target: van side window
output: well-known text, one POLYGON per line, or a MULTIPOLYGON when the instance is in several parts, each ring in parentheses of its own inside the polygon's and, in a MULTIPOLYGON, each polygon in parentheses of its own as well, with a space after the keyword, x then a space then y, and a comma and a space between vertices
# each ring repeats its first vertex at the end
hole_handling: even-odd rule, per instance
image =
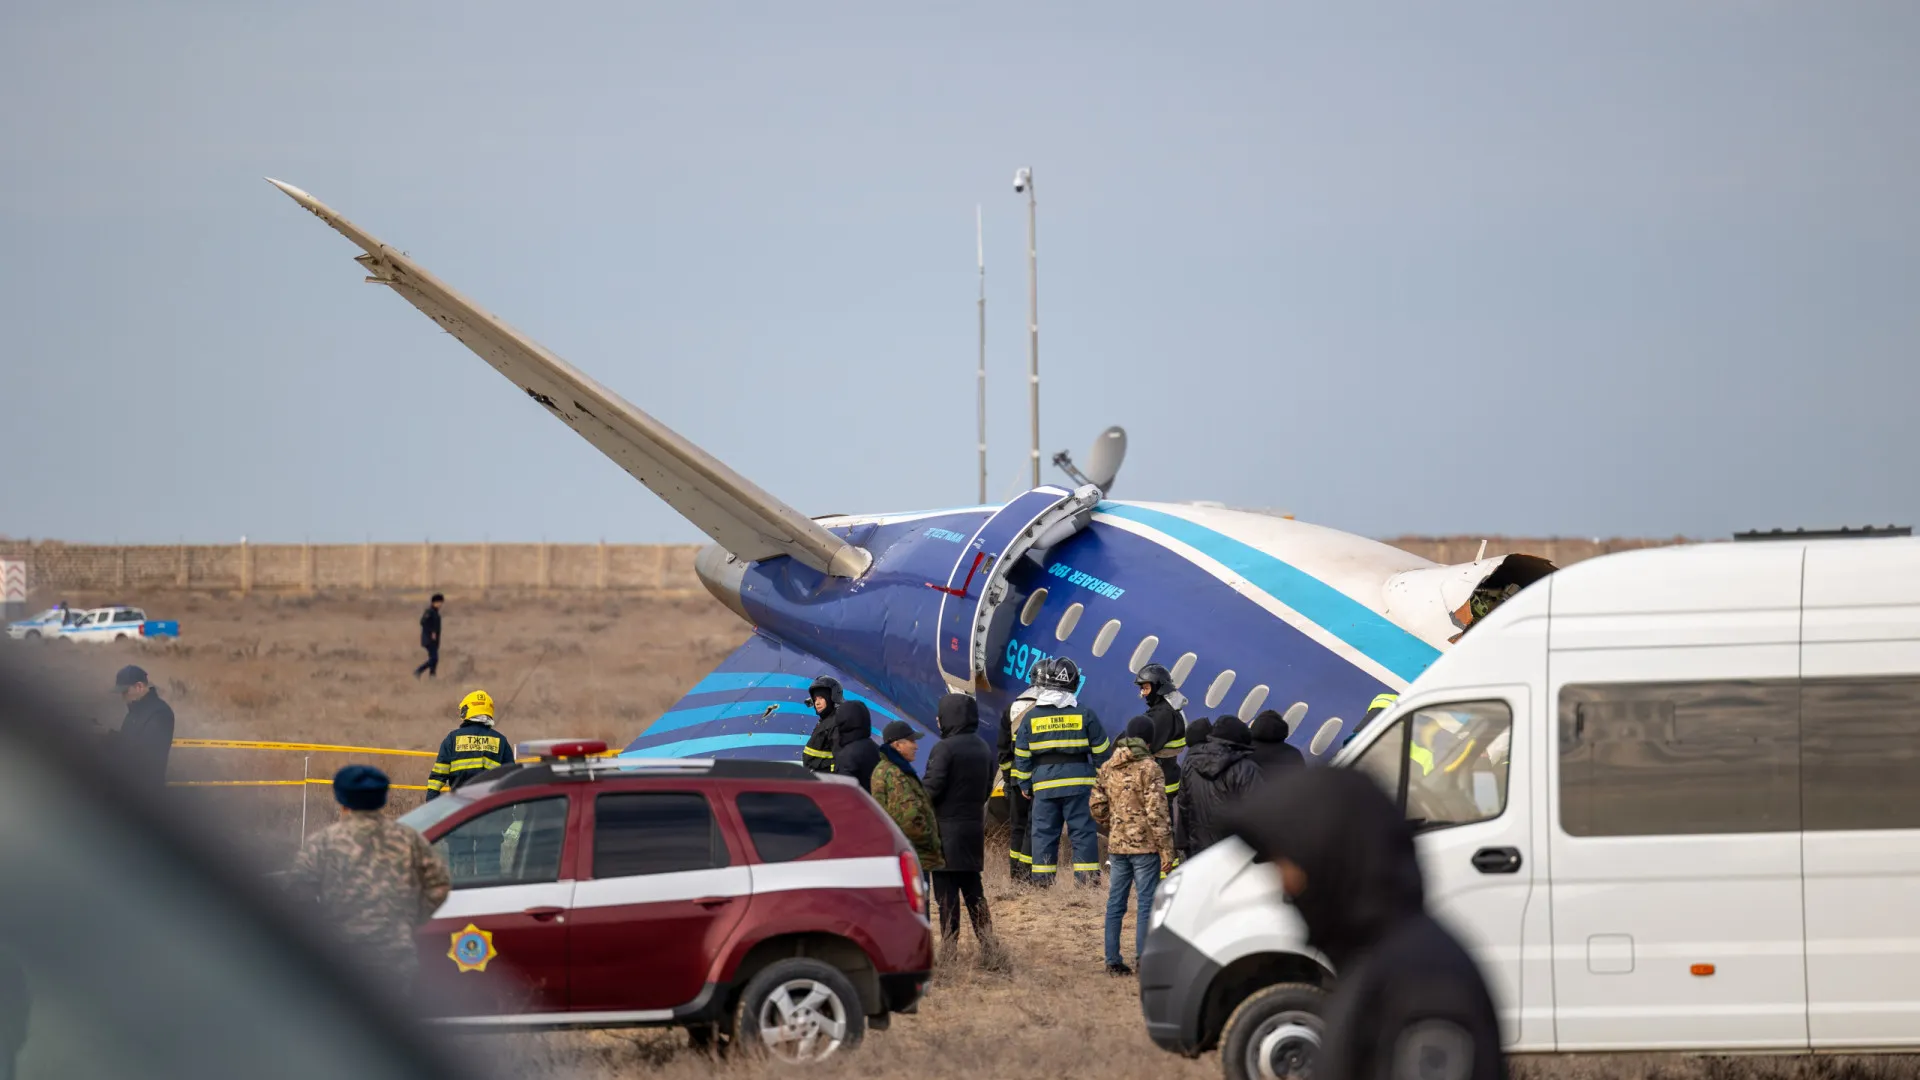
POLYGON ((1395 722, 1354 763, 1401 803, 1409 820, 1425 831, 1491 820, 1503 815, 1507 802, 1512 722, 1511 708, 1501 700, 1427 706, 1395 722))
POLYGON ((1915 744, 1916 719, 1920 717, 1920 677, 1853 677, 1804 680, 1801 692, 1801 759, 1803 828, 1809 831, 1899 829, 1920 829, 1920 745, 1915 744))
POLYGON ((1796 831, 1800 828, 1800 688, 1797 680, 1723 680, 1667 683, 1568 685, 1559 698, 1560 820, 1567 834, 1584 837, 1754 833, 1796 831))

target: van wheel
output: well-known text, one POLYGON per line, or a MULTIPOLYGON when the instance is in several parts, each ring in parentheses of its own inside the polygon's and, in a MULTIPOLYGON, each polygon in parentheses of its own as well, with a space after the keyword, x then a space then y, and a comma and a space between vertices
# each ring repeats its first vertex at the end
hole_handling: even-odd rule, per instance
POLYGON ((858 993, 842 971, 815 959, 793 958, 775 962, 749 980, 734 1013, 735 1048, 746 1054, 768 1056, 790 1064, 816 1064, 859 1044, 866 1030, 858 993))
POLYGON ((1303 1080, 1312 1076, 1314 1059, 1321 1045, 1324 1026, 1320 1013, 1326 995, 1318 988, 1304 984, 1280 984, 1264 988, 1244 1000, 1228 1019, 1222 1041, 1222 1064, 1226 1080, 1303 1080))

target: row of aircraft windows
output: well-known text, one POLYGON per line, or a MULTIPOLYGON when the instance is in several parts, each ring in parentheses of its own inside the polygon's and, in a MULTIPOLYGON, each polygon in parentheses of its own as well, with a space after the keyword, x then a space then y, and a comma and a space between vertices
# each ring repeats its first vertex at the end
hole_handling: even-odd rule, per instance
MULTIPOLYGON (((1202 699, 1207 710, 1218 708, 1231 692, 1237 676, 1235 671, 1228 669, 1220 672, 1208 686, 1202 699)), ((1241 720, 1250 722, 1264 707, 1270 692, 1269 686, 1262 684, 1250 688, 1234 712, 1241 720)), ((1054 629, 1055 640, 1064 642, 1075 632, 1084 613, 1084 604, 1075 601, 1062 613, 1054 629)), ((1093 642, 1091 652, 1094 657, 1104 657, 1112 648, 1122 627, 1120 620, 1113 618, 1102 625, 1093 642)), ((1157 636, 1149 634, 1140 639, 1129 660, 1129 670, 1136 672, 1150 662, 1160 642, 1157 636)), ((1022 626, 1033 626, 1046 602, 1048 591, 1045 587, 1034 590, 1019 613, 1022 626)), ((1169 669, 1175 688, 1181 688, 1198 662, 1197 654, 1188 651, 1175 660, 1169 669)), ((1336 718, 1321 726, 1313 740, 1313 753, 1320 754, 1338 733, 1341 723, 1336 718)))

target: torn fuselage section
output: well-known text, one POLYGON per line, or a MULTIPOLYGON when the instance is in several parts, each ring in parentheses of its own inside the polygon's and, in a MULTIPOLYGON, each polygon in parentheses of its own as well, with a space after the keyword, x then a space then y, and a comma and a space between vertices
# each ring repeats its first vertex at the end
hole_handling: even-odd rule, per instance
POLYGON ((1557 568, 1549 560, 1528 554, 1513 554, 1459 564, 1431 566, 1399 573, 1388 579, 1385 590, 1387 614, 1395 622, 1438 648, 1459 641, 1466 631, 1507 600, 1557 568))

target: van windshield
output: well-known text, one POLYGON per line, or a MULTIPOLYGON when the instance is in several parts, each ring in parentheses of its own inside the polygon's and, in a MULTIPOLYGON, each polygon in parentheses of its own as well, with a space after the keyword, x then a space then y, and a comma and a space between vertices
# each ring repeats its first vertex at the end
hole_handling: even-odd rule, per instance
POLYGON ((1507 798, 1512 712, 1505 702, 1495 700, 1430 706, 1400 718, 1354 761, 1352 767, 1367 773, 1404 807, 1407 818, 1424 831, 1489 820, 1503 814, 1507 798))

